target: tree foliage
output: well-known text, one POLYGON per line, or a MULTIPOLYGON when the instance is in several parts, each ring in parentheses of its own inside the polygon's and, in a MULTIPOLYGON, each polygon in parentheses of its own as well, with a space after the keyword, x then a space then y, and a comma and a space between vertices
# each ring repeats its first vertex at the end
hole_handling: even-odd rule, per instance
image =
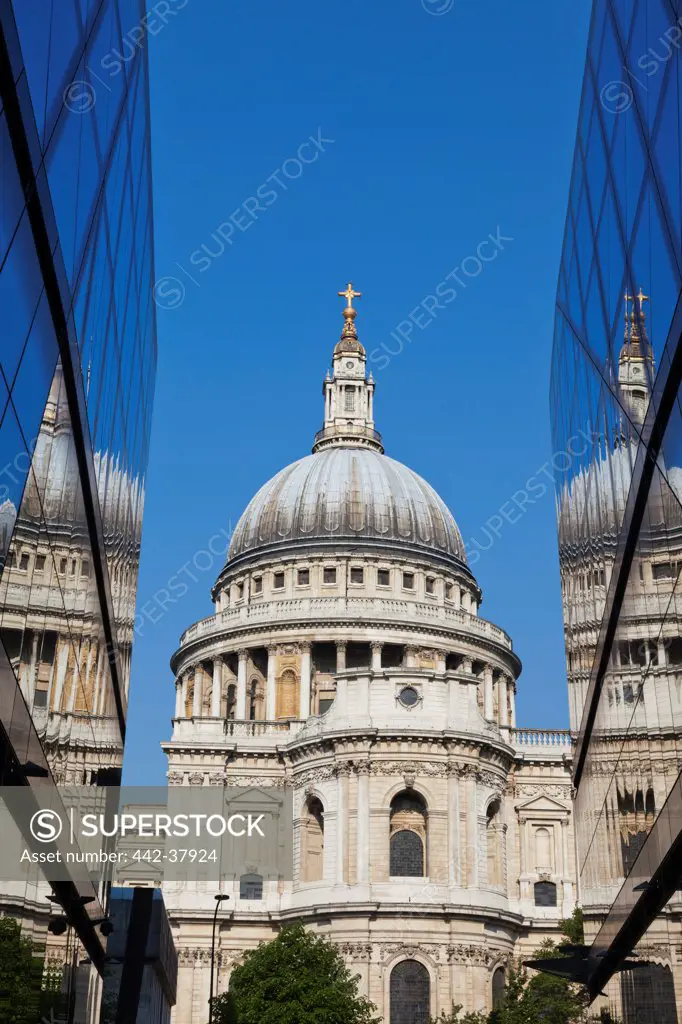
POLYGON ((0 921, 0 1024, 35 1024, 41 1013, 41 985, 43 961, 35 956, 33 944, 30 940, 22 937, 20 926, 17 921, 9 917, 2 917, 0 921))
POLYGON ((453 1004, 451 1011, 449 1013, 443 1012, 436 1018, 431 1020, 430 1024, 488 1024, 489 1020, 489 1015, 475 1012, 462 1014, 462 1006, 453 1004))
POLYGON ((235 968, 231 976, 229 993, 214 1000, 213 1024, 380 1024, 380 1019, 374 1016, 375 1006, 358 994, 358 976, 352 976, 335 947, 329 942, 305 931, 301 924, 284 928, 275 939, 246 954, 243 964, 235 968))
MULTIPOLYGON (((520 960, 511 962, 506 972, 504 999, 499 1007, 487 1014, 475 1013, 462 1015, 461 1008, 454 1005, 450 1014, 444 1013, 430 1024, 580 1024, 586 1020, 587 999, 583 989, 559 977, 526 969, 520 960)), ((577 908, 572 917, 561 922, 562 933, 570 943, 580 945, 584 942, 583 919, 582 911, 577 908)), ((562 954, 552 940, 545 940, 537 951, 537 956, 544 958, 561 958, 562 954)))

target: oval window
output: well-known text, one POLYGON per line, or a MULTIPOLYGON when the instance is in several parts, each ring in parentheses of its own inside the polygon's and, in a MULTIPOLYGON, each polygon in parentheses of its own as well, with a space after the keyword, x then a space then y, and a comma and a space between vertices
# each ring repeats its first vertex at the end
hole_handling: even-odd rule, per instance
POLYGON ((412 687, 407 686, 402 689, 399 694, 399 700, 405 707, 413 707, 419 700, 419 693, 412 687))

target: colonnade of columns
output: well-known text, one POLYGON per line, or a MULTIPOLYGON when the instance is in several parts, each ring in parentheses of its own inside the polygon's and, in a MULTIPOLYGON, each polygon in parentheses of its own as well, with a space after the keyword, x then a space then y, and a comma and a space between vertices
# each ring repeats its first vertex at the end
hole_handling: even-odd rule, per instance
MULTIPOLYGON (((203 660, 185 671, 176 681, 175 718, 188 717, 188 698, 190 683, 193 687, 191 717, 198 718, 204 715, 204 707, 210 692, 210 718, 222 717, 226 665, 222 654, 211 659, 211 671, 207 672, 203 660)), ((501 730, 507 731, 516 727, 515 702, 515 684, 512 677, 495 669, 492 665, 486 663, 476 679, 483 692, 483 714, 485 719, 496 723, 501 730)), ((298 643, 296 647, 299 654, 298 671, 298 717, 304 721, 312 714, 313 681, 314 671, 311 643, 298 643)), ((249 649, 240 649, 237 653, 237 671, 230 674, 229 681, 235 686, 236 698, 233 718, 245 721, 249 716, 248 699, 249 649)), ((277 646, 268 646, 267 651, 267 668, 265 682, 265 721, 275 721, 277 717, 277 646)), ((369 668, 374 672, 382 671, 382 653, 385 643, 375 641, 369 643, 370 653, 369 668)), ((335 641, 336 651, 336 674, 348 671, 347 652, 349 640, 335 641)), ((406 645, 404 649, 403 668, 419 668, 419 647, 406 645)), ((474 663, 472 658, 464 657, 457 669, 458 674, 474 675, 474 663)), ((440 673, 446 671, 446 652, 435 651, 435 671, 440 673)))
MULTIPOLYGON (((57 634, 54 646, 54 652, 44 706, 52 711, 72 713, 82 711, 102 716, 107 711, 110 680, 107 670, 107 651, 100 638, 82 638, 78 660, 72 639, 57 634)), ((39 672, 44 668, 41 663, 41 653, 44 642, 44 634, 39 630, 35 630, 31 639, 29 660, 19 662, 17 671, 20 688, 29 706, 33 704, 38 683, 39 672)), ((122 669, 127 670, 127 651, 121 651, 122 669)))
MULTIPOLYGON (((500 672, 496 672, 492 665, 485 665, 483 671, 483 710, 484 718, 488 721, 495 722, 501 730, 506 731, 516 728, 515 683, 512 677, 500 672)), ((471 659, 464 659, 463 670, 472 670, 467 663, 471 659)))

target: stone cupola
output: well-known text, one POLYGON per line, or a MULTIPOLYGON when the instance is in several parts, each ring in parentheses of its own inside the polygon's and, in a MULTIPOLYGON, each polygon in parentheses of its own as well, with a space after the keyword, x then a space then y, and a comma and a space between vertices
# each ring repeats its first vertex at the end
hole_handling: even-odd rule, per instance
POLYGON ((624 343, 620 352, 618 368, 618 382, 624 405, 630 419, 635 424, 641 426, 644 422, 651 393, 654 374, 653 352, 646 333, 646 316, 642 305, 649 299, 641 290, 635 297, 625 294, 625 328, 624 343))
POLYGON ((352 300, 361 296, 349 283, 346 289, 337 293, 346 299, 346 305, 343 311, 344 324, 340 339, 334 350, 332 373, 328 372, 323 384, 324 406, 324 427, 316 434, 312 453, 331 447, 358 447, 367 448, 383 453, 381 435, 375 430, 373 405, 375 385, 371 373, 367 376, 365 350, 358 338, 355 323, 357 312, 352 304, 352 300))

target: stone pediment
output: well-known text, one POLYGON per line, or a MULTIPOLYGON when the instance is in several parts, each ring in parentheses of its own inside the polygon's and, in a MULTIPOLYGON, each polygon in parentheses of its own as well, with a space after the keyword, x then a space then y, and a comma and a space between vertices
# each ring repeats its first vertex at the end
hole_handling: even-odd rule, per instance
MULTIPOLYGON (((525 814, 545 813, 560 813, 566 815, 570 814, 570 808, 563 803, 553 798, 542 793, 539 794, 516 805, 517 812, 525 814)), ((570 795, 567 790, 567 797, 570 795)))

